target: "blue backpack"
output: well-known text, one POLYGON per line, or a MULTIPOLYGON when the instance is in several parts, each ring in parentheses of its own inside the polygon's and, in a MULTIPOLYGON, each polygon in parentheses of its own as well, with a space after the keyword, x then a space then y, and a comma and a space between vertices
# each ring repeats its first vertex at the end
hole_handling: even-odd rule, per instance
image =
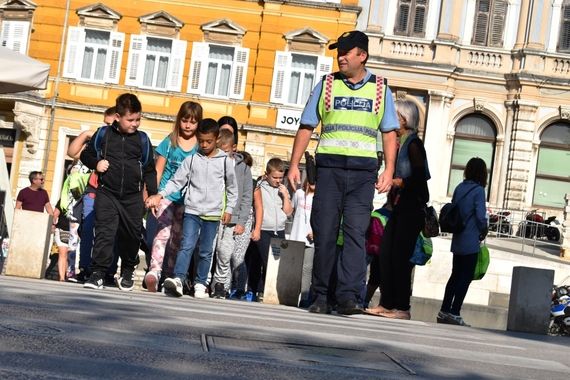
MULTIPOLYGON (((141 163, 144 168, 147 165, 152 155, 152 146, 149 139, 147 134, 141 131, 138 131, 141 142, 142 150, 142 156, 141 163)), ((98 129, 95 134, 94 141, 94 145, 97 155, 97 159, 99 160, 106 157, 106 152, 102 155, 102 142, 110 126, 105 125, 98 129)))

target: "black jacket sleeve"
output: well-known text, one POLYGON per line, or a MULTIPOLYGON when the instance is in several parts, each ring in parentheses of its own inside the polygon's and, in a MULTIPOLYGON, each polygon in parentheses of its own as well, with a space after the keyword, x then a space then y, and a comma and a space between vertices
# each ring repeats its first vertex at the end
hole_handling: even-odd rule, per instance
POLYGON ((143 179, 146 186, 147 192, 149 196, 157 194, 158 190, 157 181, 157 175, 152 147, 150 147, 151 150, 148 161, 146 165, 143 169, 143 179))

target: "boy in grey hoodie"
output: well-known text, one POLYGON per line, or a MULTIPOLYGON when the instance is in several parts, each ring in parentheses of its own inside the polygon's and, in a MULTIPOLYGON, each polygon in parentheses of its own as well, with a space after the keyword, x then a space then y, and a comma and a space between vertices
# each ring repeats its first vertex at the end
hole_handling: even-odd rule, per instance
POLYGON ((226 224, 231 221, 233 209, 236 205, 238 194, 234 165, 231 159, 221 150, 216 147, 220 127, 214 119, 203 119, 198 126, 197 137, 200 148, 196 154, 186 158, 174 175, 158 194, 147 199, 147 207, 155 208, 162 198, 187 187, 184 199, 185 208, 181 246, 176 258, 174 273, 175 277, 166 279, 164 283, 164 287, 166 295, 183 296, 183 287, 195 247, 200 242, 194 290, 194 298, 204 298, 208 297, 206 285, 212 258, 213 247, 219 224, 226 224))

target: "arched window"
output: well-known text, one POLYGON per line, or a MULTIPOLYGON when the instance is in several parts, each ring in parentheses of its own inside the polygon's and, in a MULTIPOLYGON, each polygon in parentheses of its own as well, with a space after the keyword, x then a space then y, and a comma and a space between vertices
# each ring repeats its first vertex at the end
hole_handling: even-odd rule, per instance
POLYGON ((487 165, 489 175, 487 183, 487 190, 492 180, 491 175, 493 171, 493 160, 495 148, 496 136, 496 130, 494 125, 488 117, 480 114, 471 114, 462 118, 458 123, 456 129, 452 156, 448 188, 448 196, 452 195, 455 188, 459 183, 463 181, 463 173, 466 165, 470 158, 477 156, 483 159, 487 165))
POLYGON ((542 206, 560 208, 564 207, 564 194, 570 192, 570 123, 564 122, 558 122, 547 127, 542 133, 538 156, 536 175, 533 199, 533 205, 542 206))

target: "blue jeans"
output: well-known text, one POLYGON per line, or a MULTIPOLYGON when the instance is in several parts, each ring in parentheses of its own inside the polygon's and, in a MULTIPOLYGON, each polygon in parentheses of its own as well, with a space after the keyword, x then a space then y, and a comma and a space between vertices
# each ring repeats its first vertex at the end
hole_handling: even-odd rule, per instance
POLYGON ((199 242, 199 251, 195 283, 206 285, 211 264, 214 243, 219 225, 219 221, 210 221, 202 220, 199 216, 186 213, 184 213, 181 248, 177 254, 174 272, 175 277, 180 278, 183 283, 186 279, 188 270, 189 269, 194 249, 199 242))
POLYGON ((95 216, 94 207, 95 199, 91 197, 89 193, 85 193, 83 196, 83 204, 82 221, 80 241, 80 249, 79 268, 83 270, 88 270, 91 262, 91 256, 94 239, 94 230, 95 216))

